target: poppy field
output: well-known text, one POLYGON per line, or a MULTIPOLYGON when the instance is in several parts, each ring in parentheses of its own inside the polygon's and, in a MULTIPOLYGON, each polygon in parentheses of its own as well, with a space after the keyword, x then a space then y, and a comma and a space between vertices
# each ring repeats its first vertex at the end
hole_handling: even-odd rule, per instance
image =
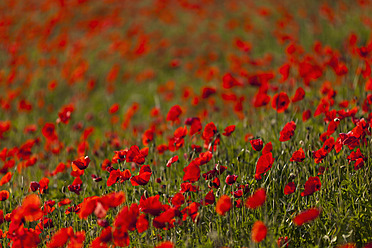
POLYGON ((157 0, 0 0, 0 242, 2 247, 72 247, 155 247, 159 248, 182 247, 372 247, 372 136, 372 0, 347 1, 157 0))

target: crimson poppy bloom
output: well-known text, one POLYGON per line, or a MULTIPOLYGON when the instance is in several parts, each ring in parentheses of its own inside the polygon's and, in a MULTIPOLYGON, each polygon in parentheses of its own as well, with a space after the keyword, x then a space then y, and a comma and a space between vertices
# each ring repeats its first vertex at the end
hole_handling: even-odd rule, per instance
POLYGON ((302 212, 296 216, 294 217, 293 222, 298 226, 300 226, 311 221, 315 219, 319 216, 320 212, 321 211, 317 208, 313 208, 306 210, 302 212))
POLYGON ((185 198, 183 194, 179 192, 177 193, 172 197, 171 201, 173 206, 182 206, 180 205, 184 204, 185 200, 185 198))
POLYGON ((140 170, 139 174, 137 176, 133 176, 130 180, 132 185, 135 186, 142 185, 146 185, 149 181, 152 174, 152 172, 149 166, 150 165, 143 165, 140 170))
POLYGON ((171 108, 168 113, 166 119, 167 121, 171 121, 174 122, 179 120, 179 116, 182 114, 182 110, 180 106, 178 105, 176 105, 172 107, 171 108))
POLYGON ((0 186, 1 186, 7 183, 11 180, 13 174, 11 173, 13 172, 7 172, 0 180, 0 186))
POLYGON ((251 196, 246 200, 245 205, 246 207, 251 209, 255 209, 263 205, 266 199, 266 193, 265 189, 261 188, 259 188, 254 192, 252 196, 251 196))
POLYGON ((34 181, 33 180, 30 184, 30 190, 33 192, 37 191, 39 189, 40 185, 38 182, 34 181))
POLYGON ((284 194, 287 195, 294 193, 296 190, 296 186, 293 182, 289 182, 285 187, 284 190, 284 194))
POLYGON ((270 170, 275 160, 276 159, 272 157, 272 152, 261 155, 261 156, 258 160, 256 166, 255 180, 261 180, 262 178, 262 176, 260 176, 270 170))
POLYGON ((140 214, 138 218, 136 224, 136 228, 138 232, 138 233, 142 233, 148 229, 149 225, 149 223, 145 214, 140 214))
POLYGON ((320 190, 321 186, 321 182, 319 178, 320 177, 310 177, 305 184, 304 188, 305 188, 303 192, 302 191, 301 196, 304 196, 311 195, 315 192, 320 190))
POLYGON ((279 81, 282 82, 283 82, 287 80, 289 76, 290 70, 290 66, 287 62, 286 64, 284 64, 279 68, 279 72, 282 76, 281 80, 279 81))
POLYGON ((286 141, 290 140, 293 135, 294 135, 294 131, 296 130, 296 124, 292 121, 285 125, 280 133, 280 136, 279 141, 283 142, 286 141))
POLYGON ((285 92, 281 92, 279 93, 274 95, 273 99, 272 100, 272 108, 274 108, 278 113, 282 113, 283 112, 288 108, 290 101, 288 96, 285 92))
POLYGON ((242 84, 234 78, 231 74, 232 73, 226 73, 223 77, 222 79, 223 83, 222 82, 222 87, 226 89, 229 89, 235 86, 242 86, 242 84))
POLYGON ((200 171, 199 165, 196 164, 192 162, 186 167, 183 170, 185 173, 183 177, 183 181, 187 181, 194 182, 198 181, 200 177, 200 171))
POLYGON ((233 185, 236 181, 238 177, 237 175, 228 175, 226 178, 226 184, 231 185, 233 185))
POLYGON ((225 136, 230 136, 235 130, 235 125, 231 125, 229 126, 224 129, 224 133, 221 134, 225 136))
POLYGON ((69 238, 73 235, 73 231, 72 227, 67 227, 69 228, 62 228, 57 231, 52 237, 48 244, 47 245, 48 248, 62 247, 63 246, 68 242, 69 238))
POLYGON ((231 199, 230 197, 226 195, 222 195, 220 199, 218 201, 216 207, 216 212, 220 215, 225 215, 225 213, 229 211, 232 206, 231 199))
POLYGON ((311 110, 305 110, 302 115, 302 119, 304 123, 305 122, 311 118, 311 110))
POLYGON ((81 170, 85 170, 88 166, 91 160, 90 160, 88 156, 83 156, 78 159, 73 161, 72 164, 73 165, 77 167, 77 168, 81 170))
POLYGON ((299 87, 296 91, 294 96, 293 96, 292 100, 293 104, 295 102, 302 101, 300 100, 304 99, 305 95, 305 92, 303 88, 301 87, 299 87))
POLYGON ((251 235, 252 240, 256 243, 258 243, 265 239, 267 234, 267 228, 265 224, 261 221, 256 221, 253 226, 252 228, 251 235))
POLYGON ((264 146, 264 147, 262 151, 262 155, 263 154, 271 153, 271 152, 273 148, 272 143, 270 142, 268 143, 264 146))
POLYGON ((152 215, 154 216, 158 216, 164 209, 162 204, 159 199, 161 197, 158 195, 150 197, 146 198, 141 197, 139 207, 140 211, 144 212, 142 213, 147 213, 152 215))
POLYGON ((177 162, 179 158, 178 155, 175 156, 169 159, 166 165, 168 167, 170 167, 173 163, 177 162))
POLYGON ((202 135, 203 140, 204 139, 206 143, 210 143, 212 140, 212 139, 217 132, 217 129, 214 123, 212 122, 208 123, 205 127, 202 135))
POLYGON ((305 158, 305 154, 302 148, 300 148, 300 149, 294 152, 290 160, 292 162, 302 162, 305 158))
POLYGON ((0 201, 4 201, 8 199, 9 197, 9 191, 5 190, 1 190, 3 191, 0 191, 0 201))
POLYGON ((261 151, 263 147, 263 141, 260 139, 252 139, 254 140, 250 140, 250 143, 252 147, 255 151, 261 151))

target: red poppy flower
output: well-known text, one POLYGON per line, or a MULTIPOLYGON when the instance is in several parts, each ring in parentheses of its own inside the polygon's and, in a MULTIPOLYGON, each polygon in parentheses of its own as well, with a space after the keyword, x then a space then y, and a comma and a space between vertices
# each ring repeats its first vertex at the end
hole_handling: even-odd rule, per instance
POLYGON ((199 215, 198 211, 200 204, 195 202, 193 202, 190 204, 181 211, 183 215, 182 219, 184 222, 189 215, 193 222, 196 222, 199 215))
POLYGON ((302 148, 300 148, 300 149, 294 152, 290 160, 290 161, 295 162, 293 161, 298 162, 302 162, 305 158, 305 154, 302 148))
POLYGON ((62 228, 55 233, 52 237, 49 243, 47 243, 47 247, 50 248, 55 248, 64 246, 68 241, 69 238, 73 235, 73 231, 72 227, 67 227, 69 228, 62 228))
POLYGON ((173 163, 177 162, 179 158, 178 155, 175 156, 169 159, 166 165, 168 167, 170 167, 173 163))
POLYGON ((261 155, 261 156, 258 160, 256 166, 255 180, 259 180, 262 178, 261 174, 263 174, 270 170, 275 160, 272 156, 272 152, 261 155))
POLYGON ((210 205, 215 203, 215 196, 213 190, 212 190, 208 192, 205 197, 202 201, 201 204, 205 206, 210 205))
POLYGON ((62 206, 67 205, 71 203, 71 200, 67 198, 65 199, 63 199, 58 203, 59 207, 62 206))
POLYGON ((302 62, 300 62, 298 69, 300 76, 303 78, 305 85, 309 85, 311 81, 317 79, 322 76, 323 72, 322 68, 313 61, 312 60, 314 59, 309 59, 302 62))
POLYGON ((33 192, 37 191, 39 189, 40 185, 38 182, 34 181, 33 180, 30 184, 30 190, 33 192))
POLYGON ((110 107, 109 112, 110 114, 114 114, 115 113, 119 110, 119 104, 117 103, 115 103, 110 107))
POLYGON ((136 228, 138 232, 138 233, 142 233, 148 229, 149 225, 149 223, 145 214, 140 214, 138 218, 136 224, 136 228))
POLYGON ((232 206, 231 199, 230 197, 226 195, 222 195, 220 199, 218 201, 216 207, 216 212, 220 215, 225 215, 225 213, 229 211, 232 206))
POLYGON ((123 228, 115 228, 112 234, 113 240, 115 245, 121 247, 125 247, 129 246, 130 242, 130 238, 128 232, 123 228))
POLYGON ((263 205, 266 199, 266 193, 265 189, 261 188, 259 188, 254 192, 252 196, 251 196, 246 200, 245 205, 246 207, 251 209, 255 209, 263 205))
POLYGON ((177 193, 173 196, 171 201, 173 206, 182 206, 180 205, 184 204, 185 200, 185 198, 183 194, 179 192, 180 193, 177 193))
POLYGON ((58 114, 59 117, 56 122, 59 123, 61 122, 65 124, 69 124, 68 123, 71 117, 71 115, 74 110, 74 106, 72 105, 65 105, 67 106, 63 106, 61 110, 58 114))
POLYGON ((152 172, 143 172, 136 176, 134 176, 130 179, 131 183, 133 186, 146 185, 149 181, 152 174, 152 172))
POLYGON ((311 221, 315 219, 319 216, 320 212, 320 210, 316 208, 313 208, 306 210, 302 212, 295 217, 294 216, 293 222, 298 226, 300 226, 311 221))
POLYGON ((305 92, 303 88, 301 87, 299 87, 296 91, 294 96, 293 96, 292 100, 293 104, 295 102, 302 101, 300 100, 304 99, 305 95, 305 92))
POLYGON ((153 129, 149 129, 145 131, 142 136, 142 141, 143 145, 147 146, 152 140, 153 142, 154 136, 154 131, 153 129))
POLYGON ((4 190, 0 191, 0 201, 4 201, 8 199, 9 197, 9 192, 7 190, 4 190))
POLYGON ((176 208, 168 208, 167 210, 162 213, 158 216, 153 219, 153 226, 160 229, 160 228, 164 228, 169 230, 170 228, 174 227, 175 217, 176 216, 181 216, 181 212, 176 208))
POLYGON ((280 133, 280 136, 279 141, 283 142, 286 141, 290 140, 293 135, 294 135, 294 131, 296 130, 296 124, 292 121, 285 125, 280 133))
POLYGON ((327 156, 328 152, 323 148, 322 148, 318 150, 313 152, 313 155, 315 163, 317 163, 317 164, 322 162, 323 159, 327 156))
POLYGON ((183 177, 183 181, 190 181, 192 183, 198 181, 200 177, 200 170, 199 166, 192 162, 187 166, 183 170, 185 173, 183 177))
POLYGON ((187 128, 185 125, 184 127, 180 127, 176 129, 174 133, 174 137, 177 139, 183 139, 187 134, 187 128))
POLYGON ((235 86, 240 86, 243 84, 241 83, 234 78, 230 73, 226 73, 223 77, 222 80, 223 82, 222 87, 226 89, 229 89, 235 86))
POLYGON ((167 121, 171 121, 174 122, 179 120, 179 116, 182 114, 182 110, 180 106, 178 105, 176 105, 172 107, 169 111, 166 118, 167 121))
POLYGON ((296 186, 293 182, 289 182, 285 187, 284 190, 284 194, 287 195, 294 193, 296 190, 296 186))
POLYGON ((203 87, 202 90, 202 98, 205 99, 212 95, 216 93, 216 89, 215 88, 207 87, 203 87))
POLYGON ((72 165, 77 167, 77 168, 81 170, 85 170, 88 166, 91 160, 90 160, 88 156, 83 156, 78 159, 73 161, 72 164, 72 165))
POLYGON ((140 200, 139 208, 143 213, 147 213, 152 215, 154 216, 158 216, 164 210, 163 207, 162 203, 159 200, 160 196, 158 195, 150 197, 149 197, 145 199, 142 196, 140 200))
POLYGON ((52 123, 46 123, 42 129, 42 133, 44 137, 48 140, 51 140, 52 141, 58 138, 56 133, 55 130, 55 125, 52 123))
POLYGON ((305 188, 303 192, 302 191, 301 196, 304 196, 311 195, 315 192, 320 190, 321 186, 321 182, 319 178, 320 177, 310 177, 305 184, 304 188, 305 188))
POLYGON ((365 157, 361 152, 359 148, 355 151, 352 151, 348 157, 346 158, 350 161, 348 162, 352 161, 355 161, 360 158, 365 159, 365 157))
POLYGON ((264 239, 266 238, 267 232, 267 228, 263 222, 261 221, 256 221, 253 226, 252 228, 251 235, 252 239, 255 243, 259 243, 260 242, 264 239))
POLYGON ((311 118, 311 110, 305 110, 302 115, 302 119, 304 123, 305 122, 309 119, 311 118))
POLYGON ((244 190, 240 189, 239 190, 231 192, 234 196, 235 198, 239 198, 243 196, 243 191, 244 190))
POLYGON ((220 186, 220 180, 217 176, 211 183, 210 187, 213 188, 219 188, 220 186))
POLYGON ((254 96, 253 100, 253 104, 255 108, 262 107, 262 106, 266 106, 270 101, 271 97, 264 92, 258 91, 258 93, 254 96))
POLYGON ((173 242, 169 241, 164 241, 166 242, 163 242, 157 245, 155 248, 174 248, 175 246, 173 242))
POLYGON ((235 183, 238 177, 237 175, 228 175, 226 178, 226 184, 231 185, 235 183))
POLYGON ((231 125, 229 126, 224 129, 224 133, 222 135, 226 136, 230 136, 235 130, 235 125, 231 125))
POLYGON ((11 126, 11 122, 9 121, 0 121, 0 139, 3 138, 3 134, 8 131, 10 130, 11 126))
POLYGON ((254 150, 257 151, 261 151, 263 147, 263 141, 260 139, 252 139, 254 140, 250 140, 251 145, 254 150))
POLYGON ((19 213, 21 215, 25 218, 26 221, 35 221, 40 219, 43 215, 43 213, 40 207, 41 204, 40 199, 37 195, 33 194, 32 194, 25 197, 22 203, 21 210, 19 213))
POLYGON ((217 132, 217 129, 214 123, 212 122, 210 123, 208 123, 205 127, 203 132, 202 137, 205 141, 206 143, 210 143, 212 140, 212 139, 217 132))
POLYGON ((130 207, 126 206, 123 207, 117 215, 115 219, 114 224, 115 227, 119 227, 125 231, 135 231, 137 219, 139 215, 139 207, 136 203, 132 203, 130 207))
POLYGON ((10 172, 6 173, 0 180, 0 186, 1 186, 7 183, 11 180, 12 176, 12 173, 10 172))
POLYGON ((266 144, 263 149, 262 152, 263 155, 269 153, 271 153, 272 149, 273 149, 272 144, 271 142, 270 142, 266 144))
POLYGON ((279 68, 279 72, 282 76, 281 80, 279 81, 282 82, 283 82, 288 79, 290 70, 290 65, 288 64, 284 64, 279 68))
POLYGON ((110 173, 110 175, 107 181, 107 186, 109 187, 116 183, 121 173, 120 174, 120 170, 112 170, 110 173))
POLYGON ((364 162, 363 158, 358 158, 355 163, 354 166, 354 170, 358 170, 364 167, 364 162))
POLYGON ((272 108, 274 108, 278 113, 282 113, 283 112, 288 108, 290 101, 288 96, 285 92, 281 92, 275 95, 274 96, 272 100, 272 108))
POLYGON ((51 172, 52 177, 53 176, 59 174, 57 173, 61 173, 66 169, 66 165, 64 163, 60 162, 57 166, 53 172, 51 172))
POLYGON ((39 182, 39 189, 41 193, 45 193, 43 192, 48 189, 49 181, 49 179, 47 178, 42 178, 39 182))

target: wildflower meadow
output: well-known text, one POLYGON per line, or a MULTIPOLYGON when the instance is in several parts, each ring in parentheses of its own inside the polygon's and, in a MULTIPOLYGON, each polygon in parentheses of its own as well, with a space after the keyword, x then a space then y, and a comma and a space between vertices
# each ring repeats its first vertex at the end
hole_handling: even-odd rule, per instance
POLYGON ((26 248, 41 247, 53 248, 62 247, 74 248, 145 247, 169 248, 182 247, 303 247, 372 248, 372 0, 339 1, 251 0, 1 0, 0 8, 0 243, 2 247, 26 248))

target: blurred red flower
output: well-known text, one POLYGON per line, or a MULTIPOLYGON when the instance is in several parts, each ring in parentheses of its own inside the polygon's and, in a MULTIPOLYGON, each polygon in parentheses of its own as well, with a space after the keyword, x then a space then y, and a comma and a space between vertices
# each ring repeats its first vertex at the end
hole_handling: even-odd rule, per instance
POLYGON ((253 226, 252 228, 251 235, 252 239, 255 243, 259 243, 260 242, 264 239, 266 238, 267 232, 267 228, 265 224, 261 221, 256 221, 253 226))
POLYGON ((220 199, 218 201, 216 207, 216 212, 220 215, 225 215, 225 213, 229 211, 232 206, 231 199, 230 197, 226 195, 222 195, 220 199))
POLYGON ((293 222, 298 226, 300 226, 311 221, 315 219, 319 216, 320 212, 321 211, 317 208, 313 208, 306 210, 302 212, 296 216, 294 217, 293 222))

